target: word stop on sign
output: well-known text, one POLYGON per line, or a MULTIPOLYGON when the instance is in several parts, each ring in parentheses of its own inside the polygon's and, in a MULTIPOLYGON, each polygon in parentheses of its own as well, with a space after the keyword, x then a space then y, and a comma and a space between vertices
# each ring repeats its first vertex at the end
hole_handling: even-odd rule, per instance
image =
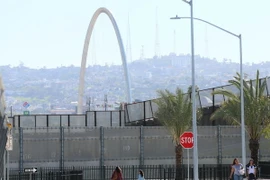
POLYGON ((181 142, 179 143, 184 144, 193 144, 193 140, 194 142, 193 137, 181 137, 181 142))

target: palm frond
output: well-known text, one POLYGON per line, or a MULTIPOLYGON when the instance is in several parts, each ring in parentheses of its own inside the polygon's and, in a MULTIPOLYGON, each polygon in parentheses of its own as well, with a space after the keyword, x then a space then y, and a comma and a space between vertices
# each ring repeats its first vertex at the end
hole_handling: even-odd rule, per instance
MULTIPOLYGON (((192 104, 191 100, 188 95, 184 94, 182 90, 178 87, 175 92, 175 94, 167 90, 161 90, 157 91, 159 98, 154 101, 157 105, 158 106, 158 110, 156 111, 155 115, 160 123, 166 127, 172 136, 173 137, 173 141, 177 146, 179 143, 179 138, 182 133, 187 130, 191 128, 192 122, 192 104)), ((200 118, 201 117, 200 112, 202 111, 198 110, 198 118, 200 118)))
MULTIPOLYGON (((257 71, 256 77, 255 81, 249 80, 251 81, 243 81, 244 110, 245 114, 244 113, 246 129, 251 139, 259 139, 262 134, 266 131, 265 128, 269 127, 270 111, 270 100, 264 94, 266 90, 266 78, 264 81, 260 81, 259 76, 259 71, 257 71)), ((218 94, 226 96, 229 99, 223 103, 220 108, 213 113, 211 117, 212 120, 217 119, 222 119, 226 120, 230 123, 236 125, 241 125, 241 102, 240 95, 224 89, 220 90, 220 89, 213 92, 213 95, 218 94)), ((240 91, 241 85, 241 77, 239 73, 237 73, 233 80, 228 81, 240 91)))

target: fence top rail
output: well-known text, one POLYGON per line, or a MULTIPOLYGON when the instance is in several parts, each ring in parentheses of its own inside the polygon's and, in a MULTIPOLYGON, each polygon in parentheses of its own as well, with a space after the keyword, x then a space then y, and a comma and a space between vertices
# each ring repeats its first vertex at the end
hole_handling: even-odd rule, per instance
MULTIPOLYGON (((62 128, 64 129, 77 130, 75 129, 82 130, 94 130, 102 128, 105 129, 138 129, 142 128, 147 130, 148 129, 154 129, 158 130, 162 129, 162 130, 167 128, 163 126, 127 126, 117 127, 119 126, 113 127, 102 127, 104 126, 98 127, 91 127, 81 126, 77 126, 71 127, 73 126, 68 127, 66 126, 54 127, 50 127, 44 126, 42 127, 14 127, 13 130, 17 130, 21 129, 26 130, 57 130, 62 128)), ((234 125, 220 125, 216 126, 198 126, 199 129, 214 129, 218 128, 227 129, 236 129, 240 128, 240 126, 234 125)))
MULTIPOLYGON (((214 91, 216 89, 221 89, 226 88, 234 85, 230 84, 227 84, 225 85, 224 85, 213 87, 202 89, 198 90, 197 92, 199 95, 200 97, 200 93, 211 91, 214 91)), ((149 101, 151 102, 156 100, 158 98, 153 98, 155 99, 146 100, 133 103, 128 103, 125 105, 130 106, 134 104, 142 104, 146 102, 150 102, 149 101)), ((261 78, 260 77, 259 81, 264 80, 265 80, 268 86, 269 86, 268 83, 270 83, 270 77, 266 77, 268 76, 261 78)), ((185 93, 183 94, 187 94, 189 93, 185 93)), ((256 80, 251 80, 254 81, 256 80)))

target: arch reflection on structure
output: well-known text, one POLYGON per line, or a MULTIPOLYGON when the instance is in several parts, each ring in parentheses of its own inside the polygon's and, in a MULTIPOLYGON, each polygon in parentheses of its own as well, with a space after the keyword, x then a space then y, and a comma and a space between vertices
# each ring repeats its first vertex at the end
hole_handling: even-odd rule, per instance
POLYGON ((116 34, 120 50, 123 68, 124 68, 124 73, 126 84, 126 88, 127 102, 131 103, 131 98, 130 81, 125 52, 122 40, 119 29, 115 20, 113 16, 109 10, 103 7, 98 9, 97 9, 92 18, 88 27, 88 28, 84 44, 83 52, 82 57, 80 73, 79 85, 79 89, 78 106, 77 113, 80 114, 82 113, 84 88, 84 84, 86 64, 87 57, 89 44, 92 33, 95 23, 97 19, 101 13, 105 13, 109 18, 110 19, 116 34))

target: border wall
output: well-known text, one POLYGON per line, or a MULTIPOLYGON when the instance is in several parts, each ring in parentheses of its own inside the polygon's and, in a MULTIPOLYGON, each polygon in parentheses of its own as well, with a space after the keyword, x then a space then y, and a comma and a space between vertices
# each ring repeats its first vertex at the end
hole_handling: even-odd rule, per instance
MULTIPOLYGON (((167 165, 175 163, 174 145, 172 139, 167 131, 164 127, 140 127, 65 127, 13 128, 13 151, 9 151, 10 157, 10 168, 21 169, 35 167, 50 167, 61 168, 75 166, 99 166, 130 165, 167 165)), ((235 157, 241 158, 241 133, 240 127, 226 126, 198 126, 198 142, 199 164, 230 164, 235 157)), ((270 157, 269 140, 262 138, 260 144, 259 161, 269 161, 270 157)), ((187 163, 187 150, 184 150, 184 163, 187 163)), ((192 150, 189 150, 190 158, 192 163, 192 150)), ((247 157, 251 154, 247 148, 247 157)), ((246 147, 248 147, 248 136, 247 138, 246 147)))

